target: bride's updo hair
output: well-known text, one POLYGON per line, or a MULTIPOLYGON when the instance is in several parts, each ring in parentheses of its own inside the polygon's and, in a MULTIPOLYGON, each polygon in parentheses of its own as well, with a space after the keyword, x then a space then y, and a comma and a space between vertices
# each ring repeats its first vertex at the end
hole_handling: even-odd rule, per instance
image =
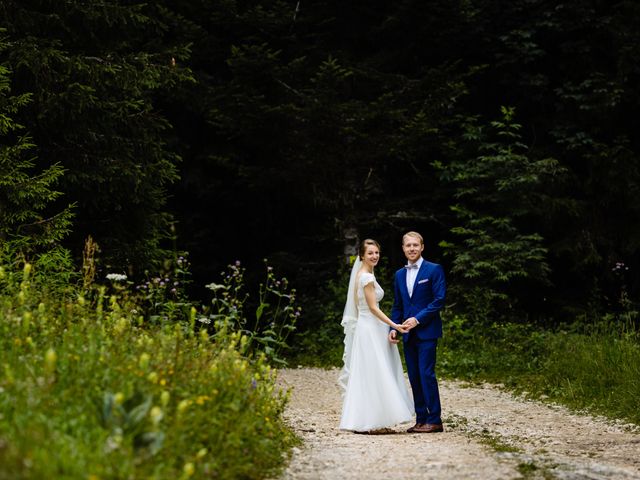
POLYGON ((360 244, 358 252, 360 259, 363 259, 365 253, 368 246, 373 246, 377 247, 380 252, 381 249, 380 244, 376 241, 372 239, 364 239, 360 244))

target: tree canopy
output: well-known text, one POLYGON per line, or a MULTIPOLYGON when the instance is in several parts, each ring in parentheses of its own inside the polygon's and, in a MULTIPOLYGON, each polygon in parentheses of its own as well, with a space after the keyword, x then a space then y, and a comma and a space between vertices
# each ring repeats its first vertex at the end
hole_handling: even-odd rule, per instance
MULTIPOLYGON (((639 141, 632 122, 640 100, 639 7, 635 1, 449 0, 384 2, 191 0, 179 2, 5 0, 0 7, 0 22, 7 47, 0 52, 0 62, 15 99, 31 99, 10 112, 12 122, 23 126, 38 167, 23 164, 31 178, 46 171, 67 205, 74 203, 73 230, 63 242, 76 252, 87 234, 97 239, 109 264, 136 273, 162 258, 175 224, 179 247, 190 251, 196 280, 208 281, 230 260, 256 261, 268 256, 311 296, 320 282, 335 274, 337 259, 350 244, 353 233, 381 240, 391 267, 401 265, 400 237, 406 229, 419 230, 427 240, 426 256, 443 263, 467 310, 494 302, 498 314, 564 320, 595 311, 620 309, 622 292, 637 300, 640 287, 635 271, 640 265, 639 141)), ((20 140, 4 131, 2 145, 17 145, 20 140)), ((0 178, 13 175, 4 163, 0 178)), ((14 221, 3 217, 2 232, 14 221)), ((17 205, 6 207, 17 215, 17 205)))

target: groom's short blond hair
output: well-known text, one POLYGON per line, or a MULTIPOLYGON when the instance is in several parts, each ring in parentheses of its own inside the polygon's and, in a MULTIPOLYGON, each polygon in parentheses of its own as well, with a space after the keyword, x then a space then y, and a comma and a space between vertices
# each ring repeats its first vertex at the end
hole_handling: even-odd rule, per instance
POLYGON ((413 231, 409 231, 403 235, 403 236, 402 242, 403 246, 407 237, 412 237, 417 238, 420 242, 421 245, 424 245, 424 241, 422 236, 417 232, 413 231))

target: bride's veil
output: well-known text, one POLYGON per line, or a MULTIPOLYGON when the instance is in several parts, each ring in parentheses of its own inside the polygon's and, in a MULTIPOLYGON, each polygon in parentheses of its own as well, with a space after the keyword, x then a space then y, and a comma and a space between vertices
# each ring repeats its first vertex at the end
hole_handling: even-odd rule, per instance
POLYGON ((361 267, 362 262, 357 255, 351 271, 345 306, 341 324, 344 330, 344 340, 343 367, 339 376, 338 383, 345 394, 350 372, 350 363, 353 340, 358 316, 356 298, 356 285, 355 285, 357 274, 361 267))

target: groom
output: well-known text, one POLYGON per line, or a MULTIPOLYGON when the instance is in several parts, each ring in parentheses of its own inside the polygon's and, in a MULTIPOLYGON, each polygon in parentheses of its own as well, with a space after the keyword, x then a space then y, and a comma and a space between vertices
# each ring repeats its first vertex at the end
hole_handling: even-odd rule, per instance
MULTIPOLYGON (((424 249, 424 240, 418 232, 408 232, 403 237, 402 249, 409 262, 405 267, 396 272, 394 282, 394 301, 391 318, 397 324, 403 324, 411 330, 403 335, 405 356, 408 374, 412 389, 416 413, 416 424, 407 430, 411 433, 431 433, 443 431, 438 385, 435 372, 437 340, 442 337, 442 322, 439 313, 444 304, 446 287, 443 269, 440 265, 426 261, 421 256, 424 249)), ((389 341, 397 344, 396 330, 392 329, 389 334, 389 341)))

